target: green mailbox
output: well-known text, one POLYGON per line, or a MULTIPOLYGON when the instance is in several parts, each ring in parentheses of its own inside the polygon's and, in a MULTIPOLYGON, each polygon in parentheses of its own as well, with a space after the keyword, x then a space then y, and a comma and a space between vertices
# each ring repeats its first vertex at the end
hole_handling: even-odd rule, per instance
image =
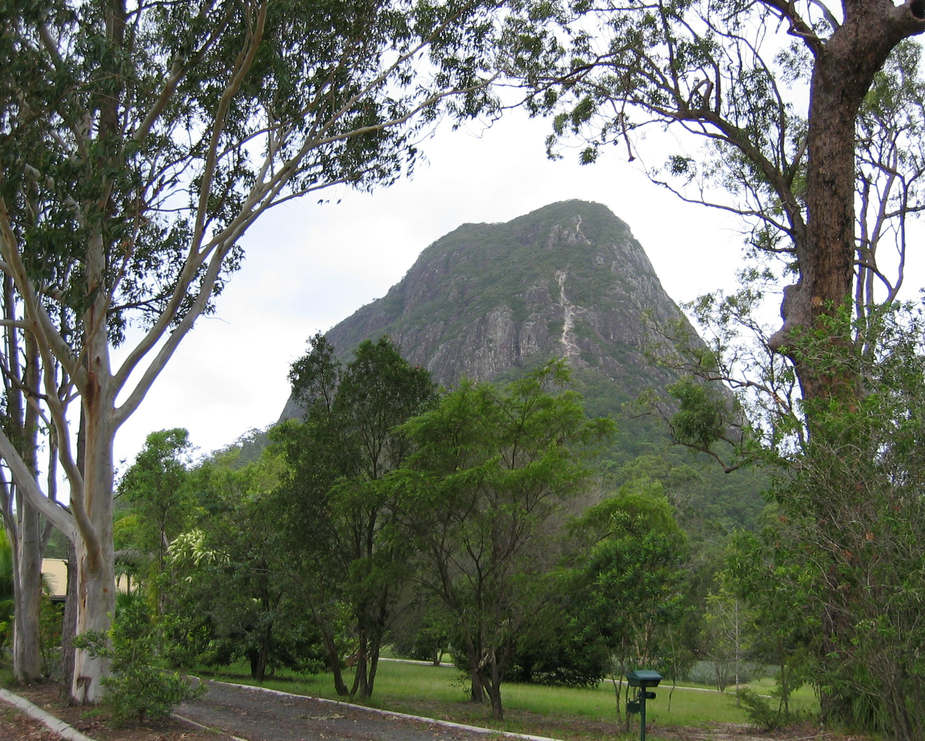
POLYGON ((635 700, 627 702, 627 711, 640 713, 640 740, 645 741, 646 727, 646 700, 655 698, 655 693, 648 688, 657 687, 662 679, 662 675, 652 670, 635 670, 627 674, 628 686, 638 688, 635 700))

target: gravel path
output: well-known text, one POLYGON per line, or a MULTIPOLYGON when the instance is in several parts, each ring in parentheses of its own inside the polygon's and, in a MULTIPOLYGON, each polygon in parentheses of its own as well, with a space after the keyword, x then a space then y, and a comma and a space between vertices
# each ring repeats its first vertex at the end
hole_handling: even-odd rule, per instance
POLYGON ((537 738, 436 722, 323 699, 311 698, 259 688, 209 681, 206 694, 197 700, 180 706, 175 713, 182 718, 251 741, 298 741, 320 739, 347 741, 483 741, 493 738, 537 738))

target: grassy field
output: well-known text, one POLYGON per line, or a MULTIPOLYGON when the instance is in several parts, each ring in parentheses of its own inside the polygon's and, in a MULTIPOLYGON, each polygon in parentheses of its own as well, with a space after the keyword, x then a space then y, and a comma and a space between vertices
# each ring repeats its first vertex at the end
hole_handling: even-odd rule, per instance
MULTIPOLYGON (((618 738, 614 688, 609 681, 595 688, 579 689, 510 683, 501 687, 506 721, 497 724, 490 719, 488 707, 466 703, 467 682, 454 667, 384 661, 380 662, 370 706, 469 724, 570 739, 618 738)), ((656 698, 647 702, 649 740, 658 741, 660 727, 707 727, 715 723, 747 723, 748 719, 732 692, 719 693, 703 687, 663 685, 656 690, 656 698)), ((262 686, 297 693, 337 699, 330 674, 302 675, 284 673, 263 682, 262 686)), ((790 707, 809 712, 818 709, 810 688, 803 688, 793 700, 790 707)), ((242 663, 228 668, 215 677, 252 684, 242 663)), ((751 684, 753 689, 768 695, 772 686, 770 680, 751 684)), ((634 716, 634 728, 626 738, 638 738, 638 721, 634 716)))

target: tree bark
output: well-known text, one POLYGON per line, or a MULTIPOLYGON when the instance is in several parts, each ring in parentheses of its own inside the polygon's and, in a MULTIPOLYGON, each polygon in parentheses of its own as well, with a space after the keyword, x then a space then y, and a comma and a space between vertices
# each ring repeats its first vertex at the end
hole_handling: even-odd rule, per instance
POLYGON ((42 665, 39 627, 42 590, 41 564, 42 528, 41 519, 37 511, 21 498, 18 505, 21 509, 17 559, 15 565, 17 571, 14 625, 13 656, 14 674, 18 682, 28 683, 42 678, 42 665))
POLYGON ((795 245, 799 271, 798 283, 785 288, 781 309, 783 327, 770 339, 771 348, 782 350, 794 361, 804 400, 835 399, 851 402, 859 392, 859 380, 801 353, 798 344, 805 332, 826 328, 824 340, 846 347, 852 338, 847 320, 828 325, 826 320, 847 309, 853 296, 854 259, 856 248, 855 225, 855 127, 860 105, 892 49, 903 39, 921 30, 921 23, 914 20, 908 10, 888 3, 844 1, 845 21, 817 53, 811 81, 807 139, 806 236, 795 245))
POLYGON ((351 698, 358 695, 364 698, 369 697, 369 692, 367 670, 367 657, 368 641, 365 631, 360 630, 358 637, 358 646, 356 656, 354 681, 350 692, 351 698))
POLYGON ((502 674, 495 656, 493 655, 490 662, 490 668, 491 672, 489 681, 485 683, 485 687, 490 700, 492 718, 499 720, 503 720, 503 710, 501 694, 502 674))
MULTIPOLYGON (((41 679, 42 665, 39 625, 42 590, 41 564, 44 544, 42 520, 38 511, 28 501, 14 475, 14 484, 16 511, 6 525, 10 531, 10 541, 13 551, 14 584, 13 671, 17 680, 25 683, 41 679)), ((35 338, 27 333, 21 344, 19 330, 11 326, 6 329, 7 370, 10 376, 7 380, 7 412, 10 424, 19 442, 22 458, 29 476, 36 477, 38 470, 38 415, 35 407, 26 403, 25 394, 39 394, 39 353, 35 338)), ((17 303, 12 278, 4 276, 4 318, 15 322, 17 303)))
MULTIPOLYGON (((110 379, 108 344, 105 322, 86 321, 88 327, 99 327, 94 337, 88 339, 88 346, 95 351, 88 354, 89 378, 83 400, 83 410, 85 415, 84 484, 80 503, 75 503, 74 510, 82 509, 85 517, 76 517, 80 534, 76 543, 77 569, 77 608, 76 627, 77 635, 93 632, 108 632, 115 606, 115 587, 112 508, 113 504, 113 444, 115 433, 112 423, 114 413, 107 383, 110 379)), ((102 699, 103 691, 100 681, 108 672, 109 660, 92 656, 86 650, 78 649, 75 653, 74 679, 72 685, 72 700, 82 703, 96 703, 102 699)))
POLYGON ((480 651, 470 640, 467 655, 469 665, 470 683, 470 701, 473 703, 483 703, 485 694, 480 669, 480 651))
POLYGON ((77 591, 76 558, 76 547, 68 540, 66 600, 62 622, 61 642, 63 683, 65 688, 72 688, 74 679, 75 655, 74 639, 76 632, 77 591))
MULTIPOLYGON (((77 563, 77 603, 76 632, 79 636, 89 632, 106 633, 109 629, 115 604, 114 593, 115 578, 111 558, 105 559, 88 552, 84 542, 80 539, 76 545, 77 563)), ((74 701, 83 704, 100 702, 103 696, 102 678, 108 674, 109 660, 101 657, 93 656, 85 649, 75 649, 74 668, 71 696, 74 701)))
POLYGON ((333 636, 328 630, 321 628, 323 641, 328 658, 328 663, 333 675, 334 684, 336 693, 340 696, 349 696, 349 691, 343 679, 342 669, 340 656, 333 636))

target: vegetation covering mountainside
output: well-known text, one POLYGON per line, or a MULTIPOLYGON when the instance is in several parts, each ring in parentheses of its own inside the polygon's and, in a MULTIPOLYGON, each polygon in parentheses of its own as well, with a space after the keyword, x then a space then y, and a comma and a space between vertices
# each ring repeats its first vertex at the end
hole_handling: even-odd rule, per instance
MULTIPOLYGON (((661 481, 678 511, 679 518, 694 539, 712 539, 736 525, 751 526, 761 507, 760 482, 746 472, 727 475, 669 443, 660 419, 625 412, 626 405, 651 388, 660 392, 678 377, 675 372, 652 362, 652 350, 670 354, 674 350, 657 328, 670 335, 679 324, 694 335, 680 310, 663 289, 641 245, 633 237, 628 226, 600 204, 574 200, 552 204, 503 224, 464 224, 426 248, 402 280, 382 298, 368 304, 330 330, 326 336, 339 355, 347 359, 362 340, 389 336, 410 363, 427 368, 438 383, 451 388, 462 378, 477 380, 509 380, 554 357, 566 357, 590 415, 612 415, 619 425, 615 444, 607 453, 605 491, 641 475, 661 481)), ((299 406, 290 398, 280 418, 301 417, 299 406)))
POLYGON ((647 316, 661 326, 678 320, 682 315, 663 289, 644 252, 627 227, 603 205, 572 200, 550 205, 504 224, 465 224, 428 246, 403 279, 382 298, 363 307, 328 332, 329 342, 346 355, 363 340, 388 334, 410 362, 426 367, 437 382, 450 387, 462 376, 478 381, 494 379, 516 368, 528 367, 555 356, 565 356, 574 369, 593 369, 616 383, 613 391, 626 400, 655 380, 666 381, 642 356, 652 337, 645 330, 647 316))

